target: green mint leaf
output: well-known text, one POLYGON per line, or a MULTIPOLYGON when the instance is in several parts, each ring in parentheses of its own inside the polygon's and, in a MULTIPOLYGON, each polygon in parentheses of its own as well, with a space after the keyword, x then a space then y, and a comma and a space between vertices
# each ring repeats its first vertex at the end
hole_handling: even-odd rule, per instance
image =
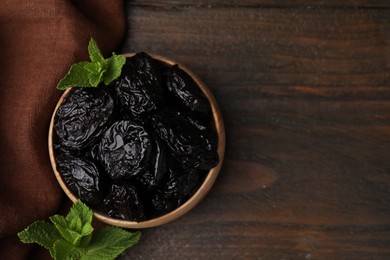
POLYGON ((105 227, 97 231, 94 237, 92 236, 93 228, 91 224, 93 215, 92 210, 88 208, 85 204, 78 200, 72 207, 66 217, 59 215, 55 215, 50 218, 54 225, 48 223, 43 221, 36 221, 24 230, 18 233, 20 240, 25 243, 37 243, 49 250, 54 259, 63 260, 80 259, 85 260, 104 259, 114 259, 126 249, 137 243, 140 239, 140 232, 132 233, 122 229, 114 227, 105 227))
POLYGON ((82 228, 81 233, 83 237, 86 236, 90 235, 93 232, 94 228, 93 228, 91 223, 86 223, 82 228))
POLYGON ((102 67, 100 63, 94 62, 87 62, 85 65, 85 70, 88 71, 88 75, 93 74, 94 74, 98 73, 102 71, 102 67))
POLYGON ((97 230, 89 245, 85 254, 81 258, 81 260, 91 260, 95 259, 106 260, 115 259, 119 255, 126 249, 136 244, 140 240, 141 234, 140 232, 136 232, 132 233, 123 229, 114 227, 104 227, 98 230, 97 230))
POLYGON ((62 239, 55 241, 53 248, 53 256, 55 260, 72 260, 79 259, 83 255, 85 250, 76 247, 67 241, 62 239))
POLYGON ((107 69, 103 75, 103 80, 105 85, 109 85, 112 81, 116 79, 120 76, 122 69, 122 68, 126 61, 126 58, 120 55, 116 55, 115 53, 111 53, 114 55, 108 59, 107 60, 107 69))
POLYGON ((103 75, 102 71, 101 73, 92 73, 88 75, 90 85, 94 87, 97 87, 102 80, 103 76, 103 75))
POLYGON ((88 47, 89 56, 92 62, 100 63, 101 65, 106 64, 106 61, 103 56, 97 45, 96 41, 92 38, 91 38, 89 42, 88 47))
POLYGON ((73 245, 78 246, 80 242, 81 237, 82 237, 80 233, 76 231, 69 229, 69 225, 64 217, 60 215, 55 215, 51 217, 50 218, 50 219, 55 226, 62 237, 73 245))
POLYGON ((36 221, 29 226, 25 229, 17 234, 20 239, 23 243, 36 243, 50 250, 51 255, 53 256, 52 249, 54 244, 57 240, 61 239, 61 235, 53 225, 44 221, 36 221))
MULTIPOLYGON (((92 225, 93 211, 85 204, 80 201, 82 200, 77 200, 72 207, 66 218, 70 220, 73 216, 78 216, 75 218, 78 218, 81 222, 81 230, 78 226, 78 229, 73 229, 75 230, 83 237, 91 235, 94 229, 93 229, 92 225)), ((84 239, 84 244, 86 240, 90 241, 88 239, 84 239)))
POLYGON ((73 64, 70 69, 66 76, 58 83, 57 88, 57 89, 64 90, 68 88, 76 86, 81 87, 90 87, 89 78, 88 76, 90 73, 86 68, 90 62, 81 62, 79 63, 73 64))
MULTIPOLYGON (((106 68, 103 68, 101 64, 99 63, 93 62, 89 62, 91 63, 86 64, 85 68, 89 73, 88 75, 89 83, 91 86, 96 87, 98 86, 101 81, 102 83, 103 74, 106 70, 106 68)), ((105 67, 107 67, 106 65, 105 67)))
POLYGON ((66 218, 69 220, 70 218, 71 220, 71 216, 76 216, 81 220, 82 226, 83 227, 87 224, 91 224, 93 216, 93 211, 85 204, 79 200, 75 202, 69 212, 66 218))
POLYGON ((72 230, 77 231, 81 230, 83 228, 82 223, 80 219, 81 218, 75 217, 71 218, 73 219, 67 220, 68 228, 68 229, 72 230))
POLYGON ((62 236, 62 237, 75 246, 80 246, 81 238, 89 235, 93 232, 93 228, 91 224, 93 215, 92 210, 88 208, 85 204, 78 200, 72 207, 66 217, 55 215, 49 218, 53 223, 62 236))
POLYGON ((92 233, 88 235, 81 238, 79 247, 83 248, 87 248, 92 238, 92 233))
POLYGON ((88 46, 88 50, 91 62, 82 62, 72 65, 69 71, 65 77, 57 84, 57 89, 64 90, 71 87, 97 87, 102 81, 106 85, 108 85, 114 80, 120 76, 122 68, 126 60, 124 56, 113 54, 114 55, 106 60, 99 49, 95 40, 92 37, 88 46))

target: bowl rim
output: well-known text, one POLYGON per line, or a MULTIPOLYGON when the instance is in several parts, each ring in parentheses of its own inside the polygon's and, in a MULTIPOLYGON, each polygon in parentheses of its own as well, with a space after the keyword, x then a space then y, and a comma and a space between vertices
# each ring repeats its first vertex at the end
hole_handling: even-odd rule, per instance
MULTIPOLYGON (((220 171, 223 162, 225 150, 225 130, 222 115, 220 109, 216 100, 210 89, 189 69, 185 66, 170 59, 159 55, 148 54, 153 58, 161 62, 172 66, 176 64, 190 76, 196 83, 209 101, 211 106, 213 119, 218 137, 218 143, 217 152, 219 156, 219 163, 213 168, 209 172, 201 185, 198 189, 184 204, 172 211, 161 216, 151 219, 139 222, 127 220, 116 219, 108 216, 105 213, 93 210, 94 216, 101 221, 108 224, 124 228, 137 229, 154 227, 162 225, 172 221, 184 215, 198 204, 210 190, 216 179, 220 171)), ((55 176, 61 187, 71 201, 76 202, 79 198, 71 192, 63 180, 61 175, 57 168, 53 146, 54 120, 56 114, 59 107, 72 88, 68 88, 62 95, 58 101, 52 115, 49 127, 48 140, 49 155, 52 168, 54 172, 55 176)), ((127 58, 133 57, 136 53, 126 53, 121 55, 127 58)))

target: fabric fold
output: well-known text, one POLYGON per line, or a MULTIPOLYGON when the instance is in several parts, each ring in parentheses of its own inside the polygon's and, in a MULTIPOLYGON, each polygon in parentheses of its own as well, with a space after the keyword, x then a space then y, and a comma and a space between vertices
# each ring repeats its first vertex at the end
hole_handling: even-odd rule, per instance
POLYGON ((0 9, 0 55, 1 59, 0 76, 0 259, 22 259, 28 256, 32 246, 20 244, 15 234, 38 219, 44 219, 57 212, 64 195, 55 178, 50 165, 47 146, 47 136, 51 114, 61 94, 55 87, 73 63, 88 59, 87 47, 90 37, 94 37, 105 56, 115 50, 122 41, 125 31, 125 12, 122 0, 111 1, 97 0, 79 1, 49 0, 33 1, 23 0, 17 1, 3 0, 0 9))

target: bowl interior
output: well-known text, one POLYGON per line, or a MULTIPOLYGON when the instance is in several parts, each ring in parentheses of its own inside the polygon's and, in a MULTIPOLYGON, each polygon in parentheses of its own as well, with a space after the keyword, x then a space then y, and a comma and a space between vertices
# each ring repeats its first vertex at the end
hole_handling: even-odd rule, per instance
MULTIPOLYGON (((204 83, 186 67, 179 64, 180 68, 184 70, 187 74, 191 76, 205 95, 211 104, 213 119, 218 137, 218 143, 217 152, 219 156, 219 162, 215 167, 210 170, 202 184, 192 197, 189 198, 184 204, 172 211, 162 216, 148 220, 139 222, 111 218, 107 215, 101 212, 94 211, 95 217, 108 224, 125 228, 132 228, 136 229, 141 228, 145 228, 157 226, 167 223, 182 216, 194 207, 198 203, 199 203, 211 188, 220 170, 223 161, 225 148, 225 134, 224 125, 219 107, 212 93, 204 83)), ((69 190, 57 168, 53 144, 54 118, 59 107, 70 90, 68 88, 63 94, 59 100, 54 111, 50 122, 48 139, 49 153, 51 164, 56 177, 61 187, 69 198, 74 202, 79 198, 69 190)), ((156 55, 150 55, 155 59, 168 65, 173 65, 178 63, 164 57, 156 55)), ((131 53, 122 55, 128 58, 136 54, 131 53)))

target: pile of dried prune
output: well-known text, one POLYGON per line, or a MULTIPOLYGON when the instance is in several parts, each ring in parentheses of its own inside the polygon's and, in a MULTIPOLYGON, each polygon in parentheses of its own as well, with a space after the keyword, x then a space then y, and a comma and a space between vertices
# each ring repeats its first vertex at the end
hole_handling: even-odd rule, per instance
POLYGON ((139 222, 160 216, 175 209, 187 201, 201 185, 209 170, 218 164, 217 143, 217 136, 212 118, 210 103, 193 79, 177 65, 171 66, 154 59, 145 53, 139 53, 127 59, 120 77, 110 85, 96 88, 73 88, 64 99, 55 116, 54 127, 54 149, 58 169, 70 190, 94 209, 105 213, 111 217, 139 222))

